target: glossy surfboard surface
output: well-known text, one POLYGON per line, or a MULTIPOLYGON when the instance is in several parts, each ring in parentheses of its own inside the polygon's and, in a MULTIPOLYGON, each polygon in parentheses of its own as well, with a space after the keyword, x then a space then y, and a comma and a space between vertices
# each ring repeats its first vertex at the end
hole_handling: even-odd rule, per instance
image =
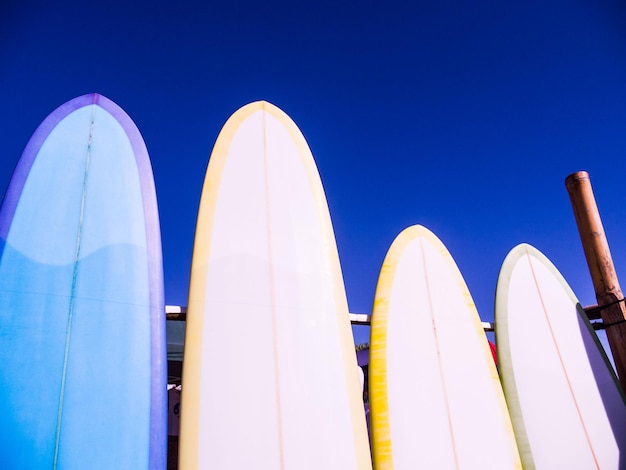
POLYGON ((449 252, 438 238, 424 227, 417 225, 406 229, 395 239, 384 261, 377 286, 371 327, 369 378, 370 412, 374 466, 378 469, 445 468, 484 468, 501 469, 522 468, 513 432, 493 358, 477 312, 467 287, 449 252))
POLYGON ((333 469, 371 468, 356 359, 339 259, 325 196, 310 150, 298 128, 286 114, 268 102, 256 102, 239 109, 225 124, 212 152, 202 194, 194 244, 184 355, 181 421, 180 468, 333 469))
POLYGON ((522 244, 513 249, 504 261, 499 278, 496 297, 496 334, 501 377, 525 468, 626 468, 626 409, 620 387, 594 332, 574 294, 554 265, 541 253, 530 245, 522 244))
POLYGON ((135 468, 164 468, 166 452, 166 374, 163 291, 160 233, 154 184, 146 147, 134 123, 120 107, 102 96, 95 94, 78 97, 55 110, 35 132, 19 161, 2 204, 0 216, 0 402, 2 418, 0 429, 0 460, 3 468, 135 468))

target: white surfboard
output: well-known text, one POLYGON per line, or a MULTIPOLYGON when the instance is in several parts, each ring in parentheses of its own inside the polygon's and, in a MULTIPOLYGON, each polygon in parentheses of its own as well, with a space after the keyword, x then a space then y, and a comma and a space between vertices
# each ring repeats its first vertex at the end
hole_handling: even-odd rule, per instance
POLYGON ((501 375, 504 389, 518 441, 524 468, 611 469, 626 467, 626 407, 615 376, 579 303, 566 282, 551 262, 531 245, 522 244, 513 249, 504 261, 499 278, 496 296, 496 334, 501 375))
POLYGON ((510 420, 495 365, 478 314, 466 285, 452 257, 438 238, 424 227, 417 225, 406 229, 394 241, 383 263, 376 291, 371 330, 369 384, 374 465, 378 469, 450 468, 481 469, 500 469, 521 468, 519 457, 510 420))
POLYGON ((228 120, 218 138, 209 163, 200 204, 193 255, 184 357, 180 451, 180 468, 253 469, 362 469, 371 467, 363 407, 346 298, 330 216, 318 172, 305 139, 289 116, 268 102, 255 102, 240 109, 228 120))

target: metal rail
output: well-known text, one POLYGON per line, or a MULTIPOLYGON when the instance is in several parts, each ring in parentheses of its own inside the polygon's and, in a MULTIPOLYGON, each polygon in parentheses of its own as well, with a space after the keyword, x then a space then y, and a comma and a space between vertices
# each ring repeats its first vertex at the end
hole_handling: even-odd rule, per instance
MULTIPOLYGON (((166 313, 166 320, 171 321, 186 321, 186 307, 180 306, 166 305, 165 309, 166 313)), ((371 314, 365 314, 349 313, 350 321, 352 325, 371 325, 371 314)), ((481 322, 485 332, 494 332, 494 322, 481 322)))
MULTIPOLYGON (((180 306, 167 305, 165 308, 166 312, 166 320, 171 321, 186 321, 186 307, 180 306)), ((600 317, 598 306, 594 305, 594 306, 585 307, 584 310, 594 329, 595 330, 603 330, 605 327, 600 317)), ((371 315, 367 314, 362 314, 350 313, 349 316, 352 325, 363 325, 367 326, 371 324, 371 315)), ((495 328, 495 322, 481 322, 481 323, 485 332, 493 332, 495 328)))

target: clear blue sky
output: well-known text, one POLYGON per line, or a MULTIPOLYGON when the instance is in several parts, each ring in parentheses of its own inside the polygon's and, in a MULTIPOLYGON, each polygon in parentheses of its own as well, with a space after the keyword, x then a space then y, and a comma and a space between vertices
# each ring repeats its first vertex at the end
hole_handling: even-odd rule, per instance
POLYGON ((559 268, 585 306, 596 302, 564 183, 566 175, 582 169, 589 171, 619 275, 626 275, 626 6, 620 1, 586 0, 533 1, 347 2, 152 1, 110 0, 101 2, 4 0, 0 5, 0 191, 5 191, 14 167, 33 131, 50 112, 69 99, 90 92, 102 93, 126 110, 143 133, 153 165, 161 218, 167 303, 185 305, 198 202, 208 159, 218 132, 231 113, 250 101, 266 99, 290 114, 307 138, 322 177, 333 220, 351 312, 370 312, 380 265, 392 240, 403 228, 419 222, 435 232, 449 248, 469 286, 483 320, 492 320, 496 279, 504 257, 517 243, 528 242, 544 252, 559 268))

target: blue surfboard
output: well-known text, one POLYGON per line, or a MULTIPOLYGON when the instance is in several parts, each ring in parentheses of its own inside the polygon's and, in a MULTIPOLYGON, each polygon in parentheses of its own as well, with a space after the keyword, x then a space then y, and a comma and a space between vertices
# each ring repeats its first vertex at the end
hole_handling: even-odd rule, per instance
POLYGON ((154 181, 146 147, 136 126, 124 111, 108 99, 94 93, 71 100, 53 112, 35 132, 18 163, 0 210, 0 460, 2 468, 28 469, 59 468, 103 469, 126 468, 165 468, 167 443, 166 426, 166 354, 161 243, 154 181))

